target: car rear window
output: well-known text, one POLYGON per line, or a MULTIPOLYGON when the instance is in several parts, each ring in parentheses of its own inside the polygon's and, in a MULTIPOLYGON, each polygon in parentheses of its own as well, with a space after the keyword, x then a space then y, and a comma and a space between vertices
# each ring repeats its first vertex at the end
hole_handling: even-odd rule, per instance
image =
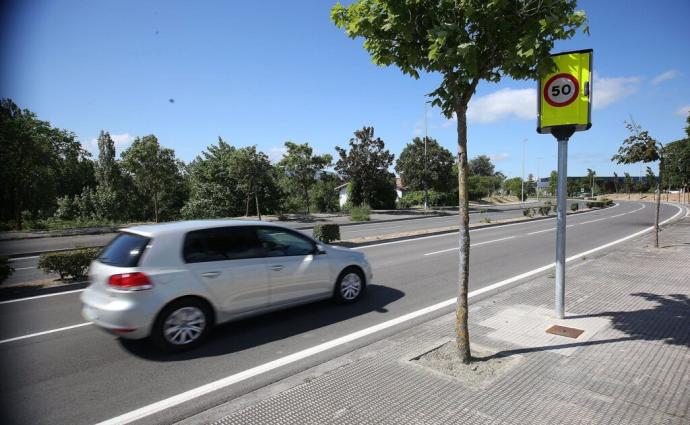
POLYGON ((129 233, 120 233, 107 245, 98 257, 98 261, 104 264, 120 267, 134 267, 138 264, 139 260, 145 249, 150 239, 146 237, 129 233))

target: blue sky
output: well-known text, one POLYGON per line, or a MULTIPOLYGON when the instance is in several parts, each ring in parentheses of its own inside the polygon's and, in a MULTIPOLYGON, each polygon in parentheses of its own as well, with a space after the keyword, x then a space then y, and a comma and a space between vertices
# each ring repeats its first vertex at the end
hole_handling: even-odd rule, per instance
MULTIPOLYGON (((74 131, 85 146, 95 152, 92 142, 102 128, 112 133, 120 151, 135 137, 152 133, 188 162, 220 136, 236 146, 256 145, 274 159, 280 158, 284 141, 309 142, 318 152, 335 154, 334 145, 345 146, 355 129, 371 124, 396 157, 410 138, 424 133, 424 95, 437 87, 440 77, 429 74, 416 81, 395 69, 373 66, 360 40, 351 40, 328 20, 331 1, 192 2, 188 1, 42 1, 32 0, 5 9, 0 52, 0 97, 8 97, 58 127, 74 131)), ((690 3, 686 0, 632 1, 581 1, 578 6, 588 14, 591 36, 581 35, 558 45, 555 51, 594 48, 593 129, 574 135, 569 145, 569 175, 580 175, 592 167, 600 176, 627 171, 638 175, 642 166, 618 166, 609 161, 627 134, 623 123, 630 115, 663 143, 683 138, 686 112, 690 107, 690 3)), ((469 141, 470 156, 490 154, 499 169, 509 176, 520 176, 524 139, 526 172, 543 176, 556 167, 556 143, 552 136, 536 134, 535 82, 504 80, 498 84, 480 83, 470 108, 469 141)), ((428 134, 455 153, 456 128, 436 110, 428 110, 428 134)))

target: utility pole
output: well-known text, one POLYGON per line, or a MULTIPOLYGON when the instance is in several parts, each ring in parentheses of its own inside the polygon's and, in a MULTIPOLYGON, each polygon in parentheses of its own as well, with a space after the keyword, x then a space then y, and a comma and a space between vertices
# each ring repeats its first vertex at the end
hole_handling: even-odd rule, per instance
POLYGON ((541 157, 537 157, 537 185, 536 189, 537 201, 539 201, 539 195, 540 175, 540 169, 541 157))

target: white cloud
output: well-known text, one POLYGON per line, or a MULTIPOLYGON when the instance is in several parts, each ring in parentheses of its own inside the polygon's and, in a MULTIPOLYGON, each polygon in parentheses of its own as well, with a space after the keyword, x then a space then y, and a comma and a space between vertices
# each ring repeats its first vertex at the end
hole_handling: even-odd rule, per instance
POLYGON ((656 76, 652 81, 652 85, 657 85, 665 81, 673 79, 681 75, 681 73, 677 70, 673 69, 664 72, 656 76))
POLYGON ((283 157, 284 154, 287 153, 287 148, 283 146, 284 147, 274 147, 270 148, 267 155, 272 163, 276 163, 280 161, 283 157))
MULTIPOLYGON (((111 138, 113 141, 117 150, 121 150, 126 148, 134 139, 134 137, 128 133, 124 133, 120 134, 111 134, 111 138)), ((88 141, 88 145, 92 148, 97 150, 98 147, 97 138, 93 138, 88 141)))
POLYGON ((489 123, 512 117, 525 120, 531 120, 536 118, 537 100, 536 89, 515 89, 505 88, 484 96, 478 96, 471 100, 468 108, 467 117, 470 122, 489 123))
POLYGON ((676 110, 676 115, 677 115, 684 118, 690 115, 690 105, 686 105, 681 107, 676 110))
POLYGON ((506 160, 511 156, 510 154, 506 152, 501 152, 503 153, 499 153, 490 155, 490 159, 494 162, 498 162, 506 160))
POLYGON ((637 92, 641 81, 640 77, 615 77, 611 78, 605 77, 601 77, 595 72, 593 86, 593 96, 592 105, 594 109, 601 109, 608 105, 621 100, 637 92))

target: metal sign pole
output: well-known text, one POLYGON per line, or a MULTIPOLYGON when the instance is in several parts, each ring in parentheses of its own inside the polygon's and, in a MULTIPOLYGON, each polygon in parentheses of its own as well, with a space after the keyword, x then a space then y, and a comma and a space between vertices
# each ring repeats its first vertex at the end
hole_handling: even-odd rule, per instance
POLYGON ((565 262, 566 240, 567 188, 567 146, 569 137, 558 137, 558 170, 557 193, 557 227, 556 250, 556 274, 555 297, 555 311, 558 318, 563 320, 564 316, 565 292, 565 262))

